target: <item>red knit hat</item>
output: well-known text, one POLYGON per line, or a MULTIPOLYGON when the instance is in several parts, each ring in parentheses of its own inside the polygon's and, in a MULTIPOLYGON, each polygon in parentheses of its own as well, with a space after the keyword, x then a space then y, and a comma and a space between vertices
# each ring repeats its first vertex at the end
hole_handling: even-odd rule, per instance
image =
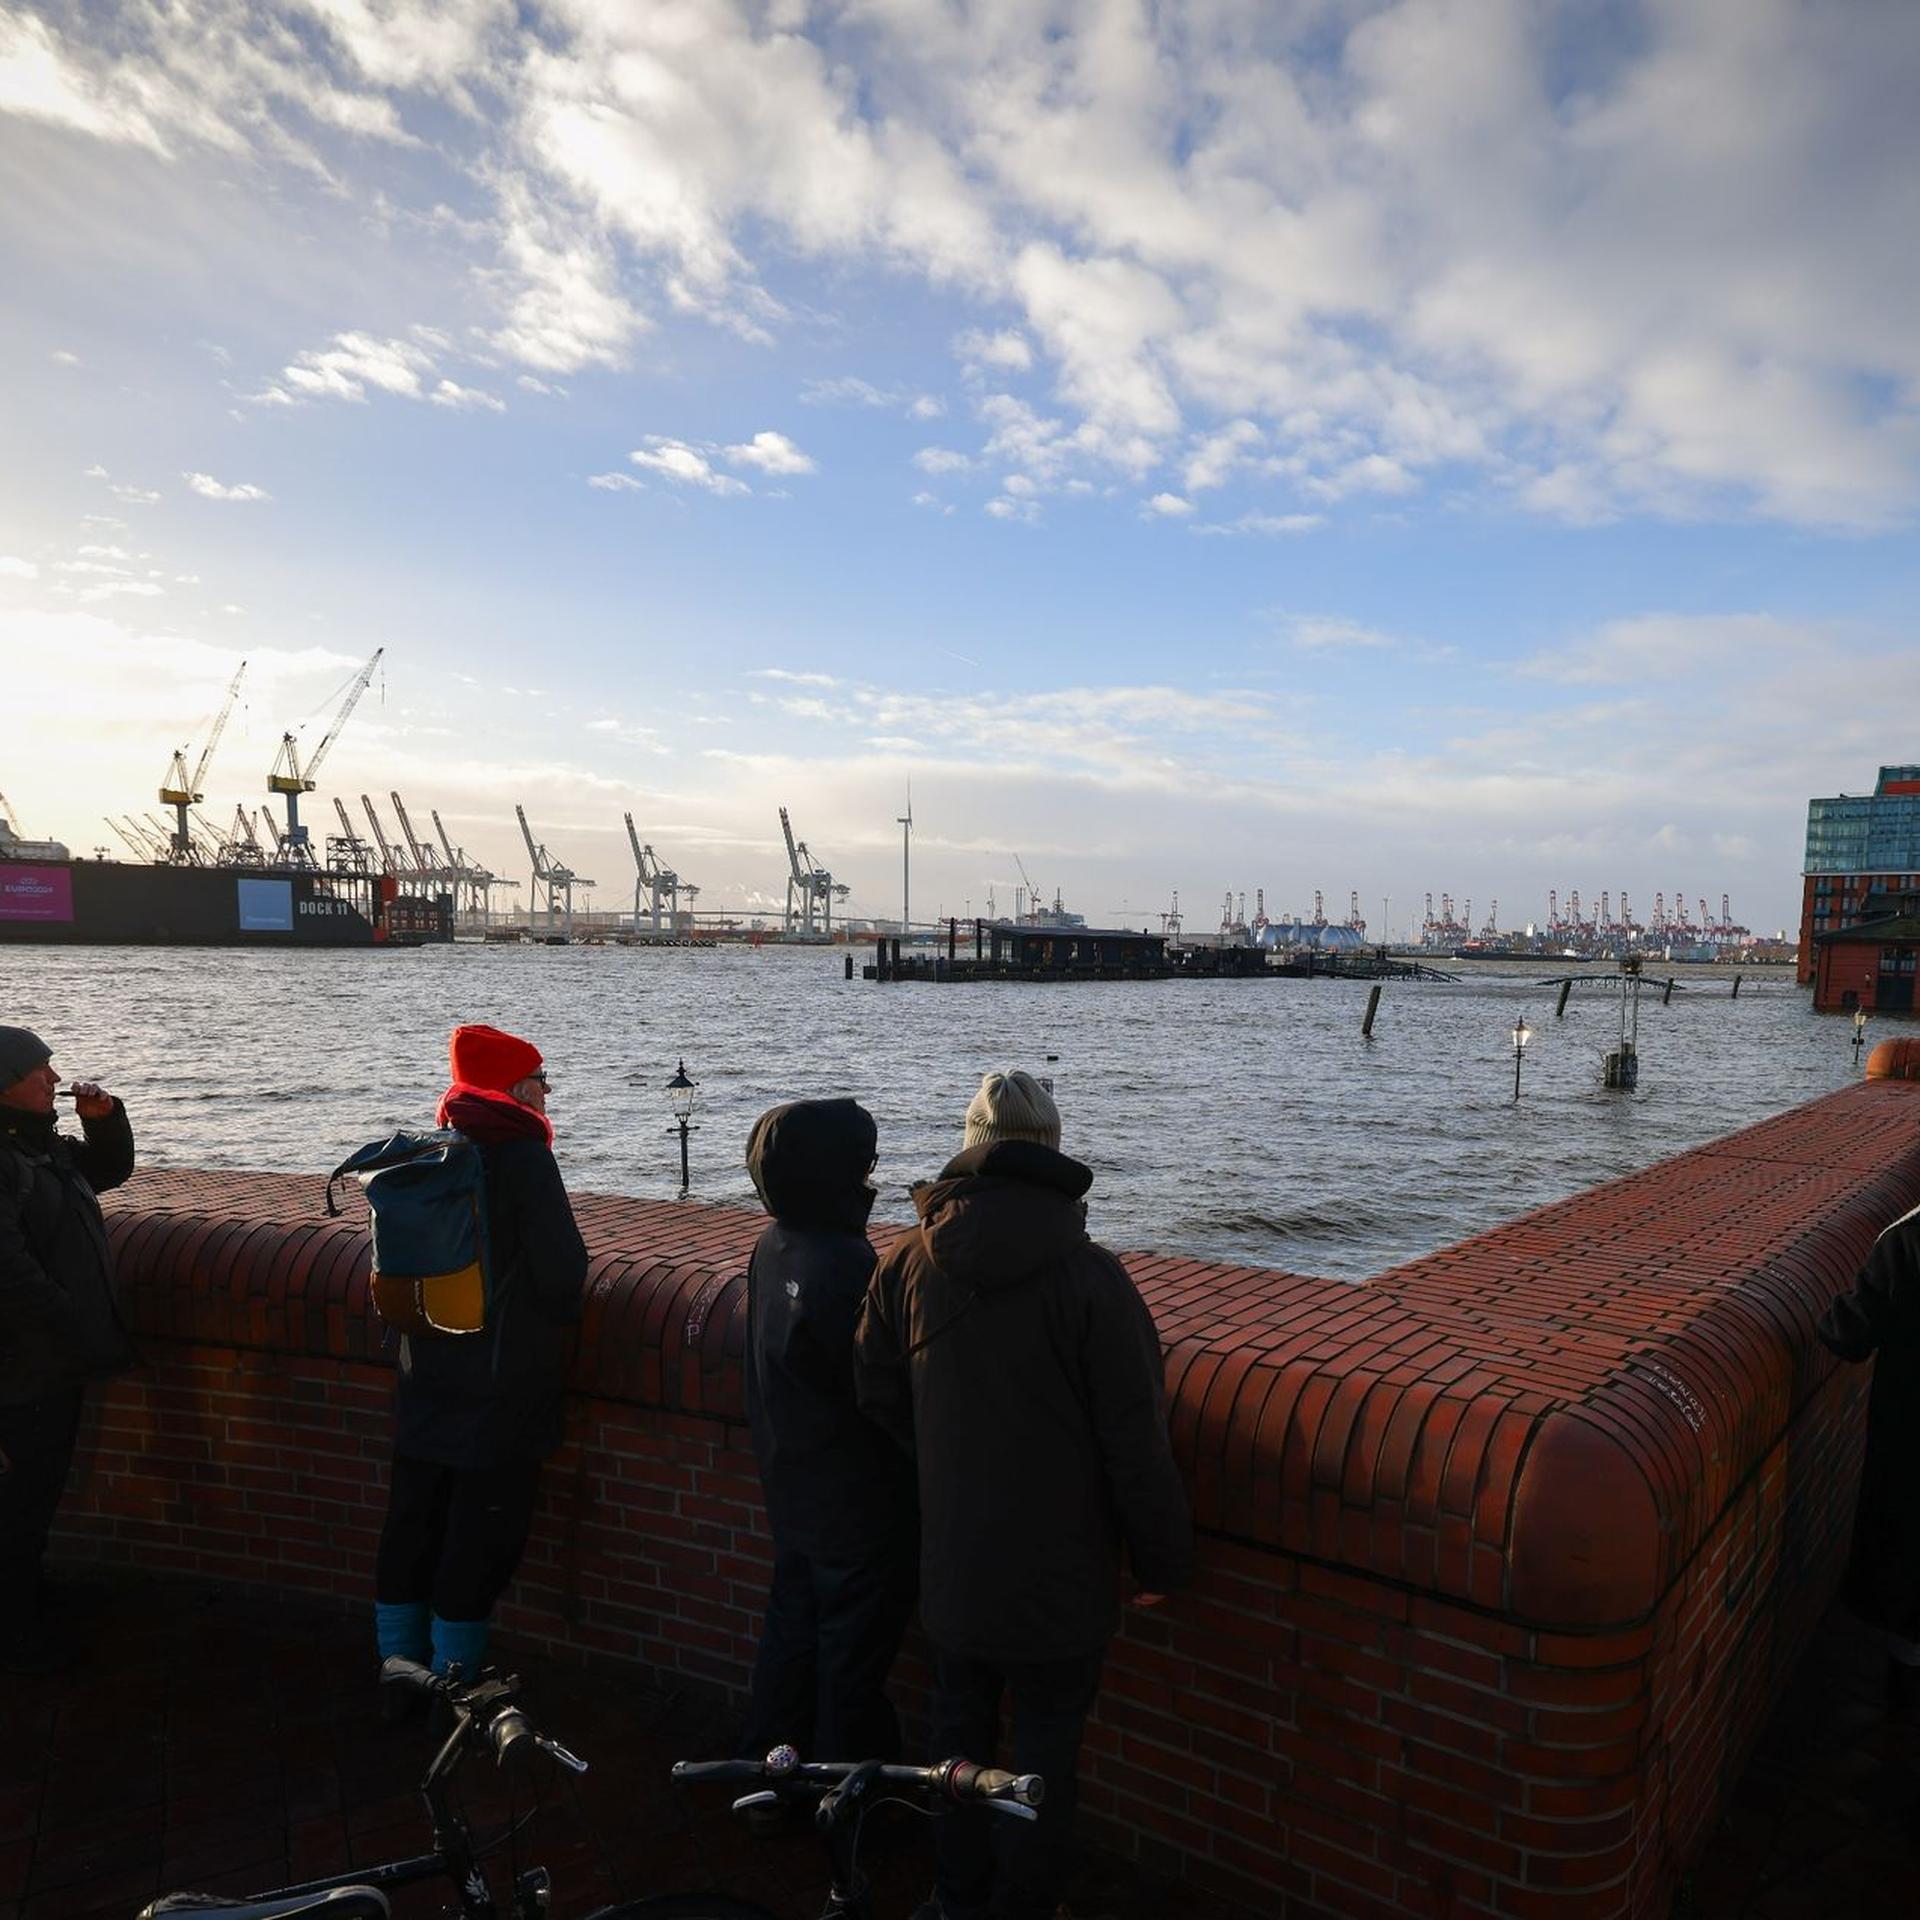
POLYGON ((454 1082, 505 1094, 520 1081, 540 1071, 544 1058, 529 1042, 487 1025, 472 1024, 456 1027, 448 1044, 451 1072, 454 1082))

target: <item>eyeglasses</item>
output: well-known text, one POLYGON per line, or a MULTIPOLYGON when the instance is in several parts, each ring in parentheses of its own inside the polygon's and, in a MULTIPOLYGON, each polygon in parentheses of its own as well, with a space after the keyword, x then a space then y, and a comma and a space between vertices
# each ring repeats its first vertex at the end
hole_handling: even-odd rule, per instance
POLYGON ((542 1070, 527 1077, 546 1089, 550 1089, 552 1084, 546 1072, 542 1070))

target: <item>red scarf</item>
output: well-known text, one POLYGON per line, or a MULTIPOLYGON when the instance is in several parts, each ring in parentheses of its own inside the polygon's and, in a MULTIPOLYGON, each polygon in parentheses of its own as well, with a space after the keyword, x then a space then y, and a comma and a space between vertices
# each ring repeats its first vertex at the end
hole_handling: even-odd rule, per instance
POLYGON ((551 1123, 544 1115, 501 1092, 455 1081, 442 1098, 436 1116, 437 1126, 452 1126, 481 1144, 493 1144, 516 1139, 537 1138, 551 1149, 555 1137, 551 1123))

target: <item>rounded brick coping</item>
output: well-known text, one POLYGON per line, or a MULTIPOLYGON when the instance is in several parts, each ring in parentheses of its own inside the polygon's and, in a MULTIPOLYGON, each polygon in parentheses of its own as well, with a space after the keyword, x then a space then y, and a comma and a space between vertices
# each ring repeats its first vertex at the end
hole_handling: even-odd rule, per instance
MULTIPOLYGON (((1880 1228, 1920 1201, 1920 1101, 1908 1083, 1881 1081, 1852 1087, 1359 1284, 1157 1254, 1127 1255, 1165 1345, 1172 1430, 1203 1531, 1323 1562, 1549 1629, 1594 1630, 1644 1622, 1833 1364, 1813 1336, 1813 1321, 1852 1277, 1880 1228)), ((383 1338, 367 1302, 368 1243, 357 1193, 341 1220, 326 1219, 316 1176, 145 1169, 107 1203, 140 1337, 359 1361, 379 1358, 383 1338)), ((741 1420, 746 1261, 763 1220, 740 1210, 585 1194, 575 1204, 593 1258, 576 1390, 663 1414, 741 1420)))

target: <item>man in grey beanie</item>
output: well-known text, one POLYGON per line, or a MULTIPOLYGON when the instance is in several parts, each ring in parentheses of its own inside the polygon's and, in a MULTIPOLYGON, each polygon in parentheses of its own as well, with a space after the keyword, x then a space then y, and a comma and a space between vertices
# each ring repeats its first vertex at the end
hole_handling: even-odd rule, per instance
POLYGON ((1191 1575, 1194 1548, 1185 1490, 1167 1435, 1161 1348, 1150 1313, 1119 1259, 1089 1239, 1084 1201, 1093 1173, 1060 1151, 1060 1116, 1046 1087, 1021 1070, 986 1075, 966 1112, 964 1150, 914 1196, 917 1221, 873 1274, 855 1341, 860 1406, 915 1455, 922 1517, 921 1617, 936 1669, 930 1715, 935 1756, 992 1761, 1002 1699, 1011 1704, 1011 1766, 1043 1775, 1047 1793, 1037 1824, 990 1834, 979 1810, 952 1811, 936 1824, 936 1886, 914 1920, 1051 1920, 1068 1874, 1078 1754, 1108 1643, 1119 1625, 1122 1555, 1132 1575, 1134 1605, 1152 1606, 1191 1575))
POLYGON ((86 1081, 69 1088, 85 1138, 58 1133, 54 1100, 62 1083, 47 1044, 27 1028, 0 1024, 0 1672, 17 1675, 54 1672, 71 1663, 72 1654, 54 1631, 42 1603, 41 1561, 73 1456, 87 1378, 126 1366, 132 1356, 115 1300, 112 1263, 96 1192, 122 1184, 134 1167, 133 1137, 121 1101, 86 1081))

